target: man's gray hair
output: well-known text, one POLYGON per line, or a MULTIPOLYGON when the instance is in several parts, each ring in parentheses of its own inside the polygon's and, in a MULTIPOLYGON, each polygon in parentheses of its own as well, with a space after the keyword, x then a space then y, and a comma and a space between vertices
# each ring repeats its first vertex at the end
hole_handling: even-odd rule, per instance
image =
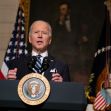
POLYGON ((47 24, 49 31, 49 36, 52 37, 52 30, 51 26, 48 22, 41 20, 36 20, 38 21, 34 21, 31 25, 29 30, 29 34, 30 36, 32 32, 32 28, 33 24, 37 23, 38 22, 42 22, 47 24))

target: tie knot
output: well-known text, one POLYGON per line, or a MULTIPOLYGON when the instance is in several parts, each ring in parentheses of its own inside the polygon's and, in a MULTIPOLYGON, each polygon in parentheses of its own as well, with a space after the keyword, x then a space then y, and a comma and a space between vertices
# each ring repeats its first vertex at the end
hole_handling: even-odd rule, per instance
POLYGON ((43 56, 40 55, 37 55, 36 58, 39 59, 43 56))

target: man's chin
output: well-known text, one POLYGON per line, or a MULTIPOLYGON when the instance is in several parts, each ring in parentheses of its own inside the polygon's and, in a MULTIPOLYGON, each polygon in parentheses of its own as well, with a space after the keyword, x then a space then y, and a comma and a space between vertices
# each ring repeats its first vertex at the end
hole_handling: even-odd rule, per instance
POLYGON ((36 51, 40 52, 44 52, 46 50, 42 47, 36 49, 38 50, 36 51))

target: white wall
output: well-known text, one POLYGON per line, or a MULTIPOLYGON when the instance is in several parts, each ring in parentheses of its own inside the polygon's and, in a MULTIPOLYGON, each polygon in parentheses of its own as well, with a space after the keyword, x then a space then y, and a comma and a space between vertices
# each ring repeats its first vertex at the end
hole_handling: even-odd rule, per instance
POLYGON ((16 17, 18 7, 19 1, 20 0, 0 0, 0 69, 3 61, 3 60, 8 44, 9 41, 12 35, 11 35, 13 30, 16 17))

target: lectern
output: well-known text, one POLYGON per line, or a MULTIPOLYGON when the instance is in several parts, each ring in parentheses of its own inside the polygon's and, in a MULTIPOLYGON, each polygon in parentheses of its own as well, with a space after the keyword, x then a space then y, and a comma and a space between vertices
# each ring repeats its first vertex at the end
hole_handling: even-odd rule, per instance
POLYGON ((47 100, 43 103, 37 106, 32 106, 28 105, 23 102, 22 101, 19 97, 17 92, 18 80, 1 80, 0 83, 0 108, 13 111, 23 111, 27 110, 32 111, 39 111, 36 109, 43 110, 48 110, 55 111, 59 110, 66 111, 84 111, 85 108, 87 104, 87 101, 85 95, 84 88, 83 84, 79 83, 71 82, 66 82, 60 83, 50 82, 51 88, 51 92, 47 100))

